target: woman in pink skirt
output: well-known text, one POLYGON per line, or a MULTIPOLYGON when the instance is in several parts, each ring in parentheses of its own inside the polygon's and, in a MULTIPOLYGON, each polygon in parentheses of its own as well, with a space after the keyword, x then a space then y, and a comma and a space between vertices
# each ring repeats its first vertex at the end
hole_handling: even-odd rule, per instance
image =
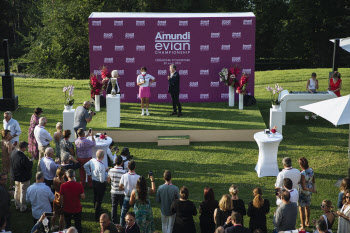
POLYGON ((148 116, 150 115, 148 110, 149 106, 149 99, 151 95, 149 85, 154 82, 155 82, 155 78, 147 73, 147 68, 145 67, 141 67, 140 72, 141 70, 141 74, 137 76, 137 85, 139 85, 139 97, 141 100, 141 105, 142 111, 141 116, 143 116, 145 115, 144 108, 144 104, 146 104, 146 115, 148 116))

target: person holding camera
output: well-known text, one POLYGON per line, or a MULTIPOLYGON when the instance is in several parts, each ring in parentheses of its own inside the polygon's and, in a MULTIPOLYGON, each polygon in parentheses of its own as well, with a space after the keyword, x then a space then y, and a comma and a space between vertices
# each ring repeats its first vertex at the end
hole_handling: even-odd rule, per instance
POLYGON ((81 166, 79 162, 71 155, 69 153, 65 152, 62 157, 62 162, 60 166, 62 168, 66 170, 66 171, 70 169, 76 170, 80 168, 81 166))
POLYGON ((75 111, 74 120, 74 128, 76 135, 79 128, 82 128, 85 132, 87 123, 91 122, 93 116, 97 114, 91 110, 89 110, 91 106, 91 104, 89 101, 85 101, 83 104, 83 106, 78 106, 75 111))
POLYGON ((128 166, 129 161, 133 158, 133 155, 130 155, 130 152, 128 147, 124 147, 122 150, 121 154, 120 154, 122 157, 123 161, 123 165, 122 165, 124 169, 124 170, 129 171, 128 166))
MULTIPOLYGON (((80 178, 80 182, 85 188, 86 181, 85 176, 86 178, 86 175, 84 167, 83 167, 85 163, 86 163, 92 159, 92 148, 96 146, 95 137, 93 137, 92 129, 90 130, 86 136, 85 131, 83 128, 81 128, 77 130, 78 137, 75 141, 75 144, 77 153, 77 161, 79 162, 80 166, 79 176, 80 178), (86 138, 87 136, 91 136, 92 140, 92 141, 86 138)), ((92 180, 89 176, 88 181, 88 182, 90 189, 92 186, 92 180)))
MULTIPOLYGON (((284 178, 283 181, 283 185, 285 190, 287 190, 290 194, 290 201, 296 203, 297 203, 299 198, 299 194, 297 189, 293 189, 293 184, 292 180, 288 178, 284 178)), ((276 205, 279 206, 283 203, 282 202, 279 191, 278 189, 275 189, 276 201, 276 205)))
POLYGON ((140 176, 136 184, 136 188, 132 191, 129 203, 130 205, 134 205, 134 209, 136 217, 136 221, 140 228, 141 232, 149 233, 154 232, 155 228, 152 209, 150 200, 149 196, 155 193, 156 191, 155 181, 153 176, 153 172, 150 171, 148 177, 151 181, 151 188, 147 188, 146 177, 140 176))

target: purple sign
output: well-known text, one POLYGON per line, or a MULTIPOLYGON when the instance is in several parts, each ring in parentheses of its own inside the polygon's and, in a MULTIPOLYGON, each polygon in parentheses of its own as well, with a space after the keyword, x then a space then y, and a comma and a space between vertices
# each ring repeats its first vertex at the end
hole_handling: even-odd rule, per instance
POLYGON ((117 69, 120 77, 118 81, 120 87, 122 102, 139 102, 136 80, 142 66, 146 66, 148 73, 156 78, 156 82, 151 84, 151 102, 171 102, 168 92, 168 82, 169 64, 175 64, 180 75, 180 102, 219 102, 228 101, 228 87, 223 83, 219 81, 219 73, 223 67, 230 69, 233 65, 238 65, 242 71, 247 73, 249 77, 248 94, 254 95, 255 45, 255 17, 253 13, 92 13, 89 18, 90 60, 90 72, 101 78, 100 68, 105 65, 109 71, 117 69))

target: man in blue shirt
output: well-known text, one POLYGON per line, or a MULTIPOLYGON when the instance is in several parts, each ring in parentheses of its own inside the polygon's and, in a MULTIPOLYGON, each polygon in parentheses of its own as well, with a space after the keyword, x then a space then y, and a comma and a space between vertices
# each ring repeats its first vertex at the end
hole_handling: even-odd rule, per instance
POLYGON ((51 190, 44 182, 44 174, 41 172, 37 172, 36 177, 36 183, 33 184, 28 188, 26 196, 26 201, 32 205, 32 209, 33 223, 36 224, 38 220, 44 212, 52 212, 52 207, 50 203, 55 199, 54 195, 51 190))

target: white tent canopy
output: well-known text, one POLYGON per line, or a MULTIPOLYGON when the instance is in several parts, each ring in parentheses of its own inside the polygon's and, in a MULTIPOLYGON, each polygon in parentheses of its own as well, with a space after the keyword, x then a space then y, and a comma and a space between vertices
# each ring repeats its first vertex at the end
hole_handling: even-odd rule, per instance
POLYGON ((348 175, 350 178, 350 95, 340 97, 327 100, 318 102, 312 104, 306 105, 299 107, 301 108, 314 113, 327 120, 334 124, 336 126, 338 125, 349 124, 349 131, 348 154, 349 162, 348 175))
POLYGON ((345 96, 341 97, 318 102, 300 107, 301 108, 314 113, 323 118, 329 121, 335 125, 335 126, 340 125, 346 124, 350 124, 350 95, 345 96))
MULTIPOLYGON (((350 52, 350 37, 345 38, 339 39, 339 46, 343 49, 349 52, 350 52)), ((331 39, 330 41, 334 43, 335 41, 335 39, 331 39)))

